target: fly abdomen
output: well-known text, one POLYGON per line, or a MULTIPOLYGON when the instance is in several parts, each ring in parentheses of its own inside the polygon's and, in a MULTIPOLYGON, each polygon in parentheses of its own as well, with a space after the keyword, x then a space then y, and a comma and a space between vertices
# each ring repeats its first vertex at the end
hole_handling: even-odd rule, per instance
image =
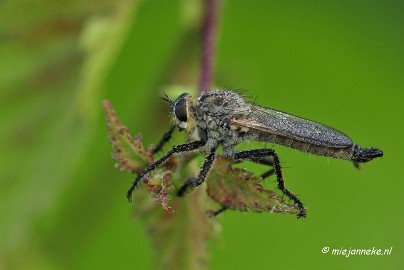
POLYGON ((306 141, 298 140, 286 136, 282 136, 274 134, 263 132, 255 132, 248 137, 253 140, 260 141, 264 141, 289 147, 305 152, 311 153, 317 155, 330 157, 339 159, 343 159, 352 161, 355 167, 359 168, 359 163, 365 163, 379 157, 384 156, 382 150, 373 147, 365 148, 360 147, 359 145, 346 143, 348 144, 344 146, 342 145, 336 145, 331 142, 327 145, 321 144, 316 143, 316 141, 306 141))
POLYGON ((330 141, 327 146, 323 143, 320 144, 314 140, 313 141, 296 139, 292 137, 285 136, 259 131, 255 131, 248 134, 248 139, 256 141, 268 142, 288 147, 305 152, 321 156, 325 156, 339 159, 352 160, 354 152, 354 147, 352 143, 347 143, 346 145, 334 144, 330 141))

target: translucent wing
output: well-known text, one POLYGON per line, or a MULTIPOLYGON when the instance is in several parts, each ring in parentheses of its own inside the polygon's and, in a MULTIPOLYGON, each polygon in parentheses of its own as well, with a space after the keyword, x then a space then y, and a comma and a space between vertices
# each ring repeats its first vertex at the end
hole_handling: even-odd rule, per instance
MULTIPOLYGON (((289 139, 314 145, 336 148, 347 148, 353 144, 351 139, 344 134, 334 129, 324 125, 302 118, 271 109, 263 107, 257 105, 253 105, 251 113, 243 117, 234 117, 230 120, 229 124, 234 127, 243 128, 249 133, 258 132, 263 134, 274 135, 285 139, 289 139)), ((266 136, 261 136, 265 142, 266 136)))

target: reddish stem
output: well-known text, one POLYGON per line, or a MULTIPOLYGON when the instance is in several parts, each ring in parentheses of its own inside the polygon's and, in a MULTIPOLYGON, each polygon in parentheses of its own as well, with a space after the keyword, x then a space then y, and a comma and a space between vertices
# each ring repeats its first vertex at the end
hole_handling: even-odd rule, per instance
POLYGON ((205 0, 205 12, 203 24, 202 29, 202 45, 201 68, 199 82, 199 88, 200 92, 204 92, 208 91, 211 85, 212 81, 213 66, 214 50, 214 41, 217 22, 218 4, 218 0, 205 0))

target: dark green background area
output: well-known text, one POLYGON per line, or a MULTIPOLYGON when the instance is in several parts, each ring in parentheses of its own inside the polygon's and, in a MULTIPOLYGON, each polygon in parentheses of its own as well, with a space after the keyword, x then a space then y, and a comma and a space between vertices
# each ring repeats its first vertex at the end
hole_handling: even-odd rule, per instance
MULTIPOLYGON (((404 1, 253 1, 225 1, 222 6, 217 39, 215 66, 215 85, 221 88, 245 90, 259 104, 320 122, 342 131, 360 145, 381 148, 386 156, 366 164, 358 172, 350 162, 314 156, 274 145, 282 161, 287 188, 298 194, 308 208, 308 218, 301 221, 290 215, 244 213, 229 211, 218 217, 222 225, 221 239, 210 243, 212 269, 399 269, 404 266, 403 200, 404 178, 402 171, 404 100, 404 1), (390 256, 336 256, 321 253, 322 247, 339 248, 393 248, 390 256)), ((83 101, 94 120, 90 123, 82 112, 71 112, 81 94, 70 90, 74 82, 54 91, 20 88, 17 84, 1 88, 1 125, 5 131, 2 136, 0 197, 1 207, 0 230, 3 265, 27 269, 148 269, 152 264, 152 250, 142 223, 132 217, 132 206, 127 203, 125 193, 132 179, 132 175, 115 170, 100 100, 109 99, 123 122, 133 135, 141 131, 145 143, 156 143, 169 124, 167 105, 159 98, 163 90, 175 84, 194 87, 197 80, 199 51, 197 21, 183 14, 192 14, 192 7, 184 1, 143 1, 136 8, 129 34, 99 91, 83 101)), ((276 188, 271 178, 263 184, 268 188, 276 188)), ((183 136, 173 139, 171 145, 181 143, 183 136)), ((249 167, 261 173, 262 167, 249 167)), ((0 36, 0 42, 6 40, 8 36, 0 36)), ((8 75, 4 73, 1 78, 6 81, 8 75)), ((72 68, 71 74, 80 73, 72 68)))

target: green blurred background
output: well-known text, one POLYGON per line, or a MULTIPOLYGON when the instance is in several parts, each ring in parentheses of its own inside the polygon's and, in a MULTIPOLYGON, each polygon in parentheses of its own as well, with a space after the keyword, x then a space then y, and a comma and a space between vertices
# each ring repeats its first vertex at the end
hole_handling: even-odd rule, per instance
MULTIPOLYGON (((199 25, 203 4, 199 1, 70 1, 59 3, 44 1, 3 1, 0 5, 0 178, 0 269, 150 269, 153 259, 151 247, 141 222, 132 216, 132 206, 127 203, 125 195, 132 175, 115 170, 100 100, 110 99, 120 118, 133 134, 143 132, 145 143, 156 143, 168 125, 167 106, 160 98, 162 90, 175 85, 194 87, 198 78, 199 64, 199 25)), ((314 156, 275 146, 283 163, 287 187, 299 195, 309 209, 308 218, 302 221, 288 215, 243 213, 228 211, 218 218, 222 225, 220 239, 210 242, 211 269, 404 269, 403 201, 402 142, 404 111, 404 1, 356 1, 240 1, 223 1, 221 10, 215 64, 215 86, 224 88, 245 90, 261 104, 320 122, 341 130, 362 146, 373 146, 383 149, 385 156, 363 166, 359 172, 348 162, 314 156), (391 256, 354 256, 349 258, 322 253, 321 249, 327 246, 331 248, 393 248, 391 256)), ((266 181, 265 187, 274 187, 273 181, 266 181)), ((174 138, 172 144, 180 143, 182 138, 174 138)))

